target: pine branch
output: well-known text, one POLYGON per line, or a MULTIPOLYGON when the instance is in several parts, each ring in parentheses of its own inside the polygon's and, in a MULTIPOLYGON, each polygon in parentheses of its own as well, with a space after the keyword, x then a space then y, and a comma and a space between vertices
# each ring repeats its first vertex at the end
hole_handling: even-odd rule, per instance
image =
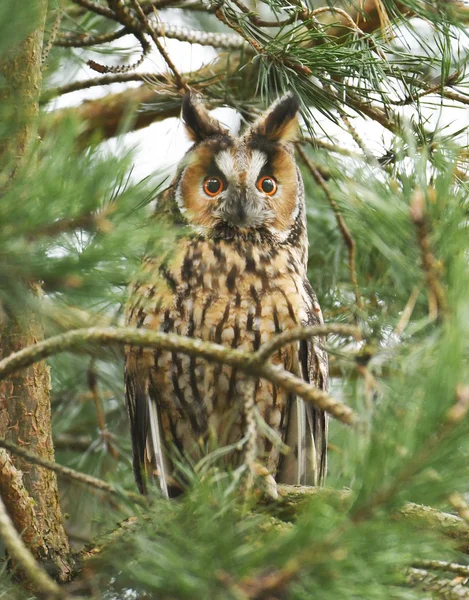
POLYGON ((421 470, 423 466, 442 443, 466 417, 469 411, 469 388, 464 386, 458 386, 454 405, 448 410, 441 425, 437 431, 427 439, 420 449, 403 467, 390 484, 385 484, 375 492, 367 502, 356 510, 352 518, 357 522, 367 518, 373 513, 376 508, 384 505, 393 498, 405 482, 409 481, 413 476, 421 470))
POLYGON ((425 591, 431 593, 433 597, 438 597, 447 600, 469 600, 469 589, 461 583, 452 580, 439 578, 438 576, 423 569, 409 568, 407 580, 410 586, 420 588, 425 591))
POLYGON ((356 271, 355 257, 356 251, 356 244, 335 200, 332 195, 316 165, 312 162, 301 147, 297 145, 297 150, 303 161, 317 183, 323 190, 330 204, 336 218, 337 223, 349 253, 349 264, 350 278, 354 292, 357 306, 360 310, 364 307, 361 297, 356 271))
POLYGON ((415 192, 411 201, 410 210, 410 215, 416 230, 417 240, 421 251, 422 263, 426 278, 426 282, 429 295, 430 315, 432 319, 443 318, 447 310, 447 302, 445 293, 441 284, 436 261, 431 248, 428 231, 428 224, 424 214, 425 198, 423 193, 420 189, 415 192))
POLYGON ((415 561, 412 566, 417 569, 433 570, 450 572, 461 576, 469 579, 469 566, 445 561, 433 560, 422 560, 420 561, 415 561))
MULTIPOLYGON (((0 380, 18 370, 61 352, 76 349, 82 349, 91 344, 118 345, 134 345, 142 347, 149 347, 183 353, 192 356, 198 356, 207 360, 236 367, 248 374, 265 379, 302 398, 316 407, 327 412, 344 424, 352 425, 358 421, 358 417, 351 408, 286 370, 267 363, 259 364, 255 354, 248 353, 209 342, 177 335, 130 328, 98 328, 80 329, 53 337, 19 351, 0 361, 0 380)), ((321 326, 320 331, 324 331, 327 326, 321 326)), ((333 328, 335 334, 338 328, 333 328)))
POLYGON ((33 453, 27 451, 15 444, 4 439, 0 438, 0 448, 3 448, 13 454, 22 458, 32 464, 35 464, 56 473, 65 479, 74 482, 80 483, 104 492, 121 497, 126 497, 134 502, 141 504, 144 502, 142 496, 129 492, 122 491, 111 484, 100 479, 83 473, 51 461, 46 460, 33 453))
MULTIPOLYGON (((63 109, 45 114, 42 121, 41 135, 46 136, 48 131, 60 128, 61 124, 72 118, 83 123, 83 130, 77 142, 82 148, 93 142, 98 142, 115 136, 121 133, 121 125, 127 117, 132 116, 132 121, 127 130, 137 130, 158 121, 180 115, 180 102, 166 76, 149 76, 145 85, 115 94, 111 94, 100 99, 86 102, 77 107, 63 109), (152 104, 161 105, 164 100, 170 101, 162 108, 149 109, 152 104), (146 110, 137 110, 144 105, 146 110)), ((181 75, 192 88, 200 91, 215 82, 225 81, 228 88, 230 84, 235 85, 239 77, 240 61, 236 56, 222 56, 213 64, 205 66, 193 73, 181 75)), ((134 74, 121 74, 102 77, 104 85, 117 82, 134 80, 134 74)), ((81 83, 65 89, 65 93, 79 89, 85 89, 89 84, 81 83)), ((91 86, 99 85, 100 78, 91 80, 91 86)), ((135 75, 135 80, 146 77, 144 75, 135 75)), ((45 95, 46 101, 51 98, 47 91, 45 95)))

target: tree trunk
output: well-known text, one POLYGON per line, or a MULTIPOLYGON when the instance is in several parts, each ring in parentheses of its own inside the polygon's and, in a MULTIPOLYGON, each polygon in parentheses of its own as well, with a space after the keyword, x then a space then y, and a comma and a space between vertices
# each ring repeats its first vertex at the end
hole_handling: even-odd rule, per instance
MULTIPOLYGON (((13 457, 2 456, 0 460, 0 492, 11 517, 35 556, 50 567, 58 579, 65 580, 69 573, 69 546, 63 523, 63 517, 60 508, 56 474, 13 457), (21 490, 21 478, 25 488, 21 490)), ((39 10, 35 11, 38 18, 28 37, 0 58, 0 103, 3 123, 7 125, 8 131, 0 140, 0 163, 8 168, 2 170, 6 175, 1 186, 8 186, 19 173, 25 152, 36 134, 39 95, 41 83, 41 53, 47 4, 46 0, 36 0, 39 10)), ((48 367, 42 362, 19 373, 0 383, 0 435, 48 460, 54 460, 51 427, 50 398, 50 377, 48 367)), ((41 325, 33 315, 24 315, 20 318, 11 315, 0 307, 0 358, 40 340, 43 334, 41 325)), ((31 293, 40 293, 39 287, 33 286, 31 293)))

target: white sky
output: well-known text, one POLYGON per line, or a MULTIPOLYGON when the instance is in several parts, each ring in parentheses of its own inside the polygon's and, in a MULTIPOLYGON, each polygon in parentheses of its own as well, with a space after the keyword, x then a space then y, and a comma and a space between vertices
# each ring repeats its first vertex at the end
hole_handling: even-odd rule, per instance
MULTIPOLYGON (((137 181, 154 173, 171 173, 190 145, 180 119, 168 119, 153 124, 145 129, 134 132, 109 140, 103 144, 103 151, 116 153, 123 152, 132 147, 136 149, 133 176, 137 181)), ((190 72, 214 60, 218 53, 211 48, 170 39, 166 39, 162 41, 180 72, 190 72)), ((86 60, 92 58, 104 64, 115 64, 119 61, 120 49, 135 48, 134 40, 131 36, 127 36, 113 43, 117 52, 115 56, 95 53, 86 48, 80 51, 83 57, 82 66, 72 72, 69 67, 64 67, 57 77, 56 83, 62 84, 68 81, 87 79, 98 75, 86 65, 86 60)), ((353 125, 369 149, 377 156, 382 155, 391 135, 377 124, 355 116, 351 111, 353 125)), ((469 107, 455 104, 442 110, 428 110, 428 131, 437 126, 450 125, 453 131, 469 124, 469 107)), ((141 85, 136 82, 132 84, 115 84, 72 93, 58 98, 51 104, 50 109, 76 105, 88 99, 92 99, 124 89, 130 85, 141 85)), ((339 127, 322 117, 318 117, 317 138, 327 139, 324 131, 342 146, 357 149, 351 136, 339 127)), ((159 54, 155 49, 139 68, 139 72, 163 72, 168 69, 159 54)), ((237 129, 239 125, 239 119, 233 109, 219 108, 212 113, 229 127, 237 129)), ((163 21, 178 25, 191 26, 182 10, 171 9, 163 12, 163 21)), ((468 39, 460 37, 452 43, 456 51, 467 53, 468 39)), ((428 25, 416 20, 414 25, 423 32, 428 25)), ((412 113, 412 107, 401 109, 402 114, 409 118, 412 113)), ((412 47, 418 52, 418 42, 411 40, 412 47)), ((409 37, 401 37, 402 43, 408 45, 409 37)), ((440 99, 435 96, 434 101, 438 104, 440 99)), ((466 137, 462 142, 467 144, 466 137)))

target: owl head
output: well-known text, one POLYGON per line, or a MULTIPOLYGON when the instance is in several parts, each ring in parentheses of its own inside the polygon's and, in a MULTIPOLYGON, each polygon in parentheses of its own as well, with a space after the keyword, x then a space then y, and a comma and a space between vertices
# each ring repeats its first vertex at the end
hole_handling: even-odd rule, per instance
POLYGON ((230 238, 249 235, 264 236, 278 242, 285 242, 304 221, 304 198, 302 180, 296 164, 291 142, 297 132, 299 105, 295 95, 286 95, 277 101, 239 137, 233 137, 221 123, 214 119, 194 96, 189 94, 183 100, 182 117, 189 135, 194 143, 180 164, 172 189, 173 198, 184 220, 198 232, 213 237, 230 238))

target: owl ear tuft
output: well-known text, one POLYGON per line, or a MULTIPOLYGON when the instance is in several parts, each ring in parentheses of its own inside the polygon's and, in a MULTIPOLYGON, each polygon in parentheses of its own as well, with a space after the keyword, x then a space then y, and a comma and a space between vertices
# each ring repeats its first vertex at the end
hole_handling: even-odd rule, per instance
POLYGON ((282 97, 272 104, 270 108, 253 124, 250 130, 251 134, 265 137, 272 142, 285 141, 292 141, 296 136, 298 127, 299 101, 295 94, 291 93, 282 97))
POLYGON ((228 131, 216 120, 212 118, 201 102, 199 97, 194 94, 189 92, 184 97, 182 107, 182 118, 186 127, 187 132, 192 141, 197 143, 214 136, 227 135, 228 131))

